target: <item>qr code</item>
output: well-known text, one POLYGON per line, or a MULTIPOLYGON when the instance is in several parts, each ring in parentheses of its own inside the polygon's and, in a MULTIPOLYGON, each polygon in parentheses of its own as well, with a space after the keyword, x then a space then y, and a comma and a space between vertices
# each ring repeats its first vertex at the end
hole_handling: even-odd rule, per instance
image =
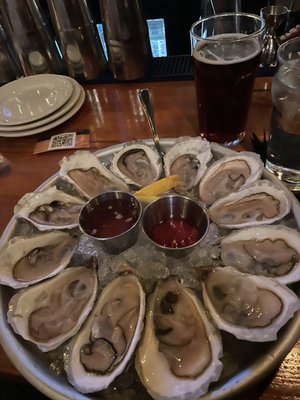
POLYGON ((56 135, 52 136, 49 143, 48 150, 55 150, 69 148, 74 148, 76 143, 76 132, 70 132, 68 133, 63 133, 56 135))

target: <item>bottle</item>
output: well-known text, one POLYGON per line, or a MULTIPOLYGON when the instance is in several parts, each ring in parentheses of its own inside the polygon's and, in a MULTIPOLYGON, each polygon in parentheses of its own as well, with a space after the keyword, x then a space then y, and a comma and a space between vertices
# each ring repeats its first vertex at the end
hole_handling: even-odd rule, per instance
POLYGON ((107 63, 95 24, 92 19, 88 5, 85 0, 48 0, 48 4, 50 15, 68 71, 68 74, 72 77, 79 80, 90 80, 98 78, 105 71, 107 63))
POLYGON ((11 41, 11 42, 19 59, 24 75, 30 75, 44 73, 61 73, 63 70, 63 64, 54 40, 51 36, 50 31, 45 19, 38 0, 28 0, 24 1, 12 0, 0 0, 0 10, 2 15, 4 28, 11 41))
POLYGON ((149 65, 149 61, 151 57, 151 50, 149 36, 147 26, 139 0, 99 0, 104 33, 108 54, 109 65, 115 79, 122 80, 135 80, 145 76, 149 65))
POLYGON ((14 51, 6 34, 1 23, 0 24, 0 85, 2 85, 16 79, 22 75, 22 70, 20 65, 18 61, 18 58, 14 51))

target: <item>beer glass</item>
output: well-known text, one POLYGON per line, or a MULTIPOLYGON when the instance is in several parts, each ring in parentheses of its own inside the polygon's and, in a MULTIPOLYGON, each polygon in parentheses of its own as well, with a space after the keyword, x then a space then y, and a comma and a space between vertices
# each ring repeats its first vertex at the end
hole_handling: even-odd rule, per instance
POLYGON ((227 146, 237 145, 244 137, 246 124, 256 73, 260 63, 264 25, 264 21, 257 15, 242 13, 227 13, 225 14, 218 14, 199 20, 192 25, 190 32, 191 36, 192 58, 196 87, 199 124, 199 132, 200 136, 210 141, 217 142, 227 146))
POLYGON ((289 187, 292 191, 300 191, 300 50, 300 38, 296 38, 283 43, 279 48, 277 54, 277 59, 279 68, 273 78, 271 91, 272 95, 273 109, 271 119, 271 123, 270 138, 268 143, 267 152, 266 168, 273 173, 289 187))

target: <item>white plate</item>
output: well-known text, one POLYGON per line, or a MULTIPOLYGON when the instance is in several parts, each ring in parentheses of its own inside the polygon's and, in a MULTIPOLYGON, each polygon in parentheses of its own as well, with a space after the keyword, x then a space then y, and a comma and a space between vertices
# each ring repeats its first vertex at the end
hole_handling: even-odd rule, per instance
POLYGON ((73 90, 73 86, 70 81, 64 76, 52 74, 40 74, 21 78, 5 85, 0 88, 0 124, 5 125, 17 125, 27 123, 44 117, 57 110, 70 99, 73 90))
POLYGON ((85 93, 84 89, 80 86, 80 95, 77 102, 76 103, 71 109, 60 117, 49 123, 38 127, 33 129, 19 131, 1 132, 0 131, 0 136, 5 137, 22 137, 29 136, 43 132, 51 129, 61 124, 69 119, 80 109, 84 102, 85 98, 85 93))
POLYGON ((20 125, 8 126, 4 126, 0 124, 0 135, 2 131, 5 133, 8 132, 15 132, 26 131, 48 124, 54 120, 62 116, 68 112, 78 101, 81 94, 81 86, 75 80, 71 78, 67 78, 73 86, 73 91, 71 96, 69 100, 61 107, 56 111, 45 117, 40 119, 33 122, 20 125))
MULTIPOLYGON (((296 343, 299 336, 300 318, 299 312, 280 330, 277 341, 265 343, 252 343, 238 340, 226 333, 222 333, 225 356, 223 360, 224 364, 224 374, 221 380, 211 385, 208 392, 201 400, 230 400, 241 392, 255 384, 272 372, 279 364, 296 343)), ((3 285, 0 289, 0 342, 11 360, 25 378, 49 398, 59 400, 91 400, 97 398, 97 395, 80 394, 67 381, 65 375, 58 375, 48 367, 52 360, 57 360, 35 350, 34 346, 25 341, 19 336, 14 334, 7 322, 7 305, 13 292, 3 285)), ((291 200, 293 213, 300 230, 300 206, 291 192, 268 171, 264 170, 263 177, 272 181, 283 190, 291 200)), ((12 217, 0 240, 0 246, 25 228, 12 217)), ((100 160, 105 163, 110 159, 113 154, 121 150, 125 143, 97 151, 100 160)), ((219 157, 226 154, 234 154, 234 151, 212 143, 212 150, 215 156, 219 157)), ((58 179, 58 174, 54 174, 36 190, 43 190, 55 184, 58 179)), ((164 150, 174 144, 174 139, 161 139, 164 150)), ((294 284, 294 288, 300 300, 300 283, 294 284)), ((143 140, 147 145, 154 145, 152 140, 143 140)), ((143 392, 139 398, 145 398, 143 392)))

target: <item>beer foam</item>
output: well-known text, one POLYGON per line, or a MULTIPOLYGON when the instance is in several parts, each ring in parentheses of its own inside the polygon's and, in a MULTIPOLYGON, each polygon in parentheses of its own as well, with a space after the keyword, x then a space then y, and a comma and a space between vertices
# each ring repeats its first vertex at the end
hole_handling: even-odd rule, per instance
POLYGON ((200 62, 208 64, 223 65, 233 64, 243 62, 253 58, 261 52, 261 46, 257 38, 248 37, 248 35, 235 33, 231 34, 225 34, 212 36, 209 38, 211 41, 221 39, 222 41, 215 43, 208 40, 204 43, 200 41, 195 47, 192 54, 193 57, 200 62), (240 39, 244 39, 239 41, 233 41, 236 39, 240 39))

